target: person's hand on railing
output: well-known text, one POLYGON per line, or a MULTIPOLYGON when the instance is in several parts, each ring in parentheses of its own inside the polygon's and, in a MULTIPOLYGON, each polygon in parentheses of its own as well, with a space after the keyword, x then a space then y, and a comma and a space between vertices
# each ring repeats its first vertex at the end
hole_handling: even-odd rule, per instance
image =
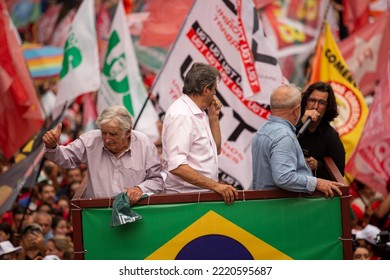
POLYGON ((345 186, 343 183, 336 182, 323 179, 317 178, 317 183, 316 190, 317 190, 324 193, 325 195, 325 197, 334 197, 335 193, 339 196, 343 195, 342 194, 342 191, 338 188, 345 186))

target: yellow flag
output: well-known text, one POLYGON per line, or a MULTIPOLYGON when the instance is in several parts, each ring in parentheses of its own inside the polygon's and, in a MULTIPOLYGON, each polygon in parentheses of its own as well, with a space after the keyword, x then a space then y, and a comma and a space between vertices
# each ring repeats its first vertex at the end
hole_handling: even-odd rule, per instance
POLYGON ((340 52, 327 23, 325 24, 325 36, 321 38, 323 40, 321 48, 317 47, 314 59, 318 64, 313 66, 313 70, 309 84, 319 81, 327 82, 331 85, 335 93, 338 107, 339 115, 332 124, 338 132, 346 152, 346 161, 348 162, 359 141, 368 113, 368 107, 364 99, 362 94, 354 81, 346 63, 340 52))

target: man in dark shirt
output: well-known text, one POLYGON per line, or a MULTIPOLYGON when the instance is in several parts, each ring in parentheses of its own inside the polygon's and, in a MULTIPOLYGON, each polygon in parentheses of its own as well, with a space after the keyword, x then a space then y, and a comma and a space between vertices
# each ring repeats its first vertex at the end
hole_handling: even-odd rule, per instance
POLYGON ((310 85, 302 95, 301 110, 301 118, 296 127, 298 132, 307 119, 311 118, 310 124, 305 132, 298 139, 302 149, 307 152, 305 156, 308 164, 316 177, 330 180, 331 178, 325 166, 324 157, 328 157, 332 158, 342 175, 344 175, 345 159, 345 150, 337 132, 330 124, 338 115, 337 105, 334 92, 330 84, 322 82, 317 82, 310 85))

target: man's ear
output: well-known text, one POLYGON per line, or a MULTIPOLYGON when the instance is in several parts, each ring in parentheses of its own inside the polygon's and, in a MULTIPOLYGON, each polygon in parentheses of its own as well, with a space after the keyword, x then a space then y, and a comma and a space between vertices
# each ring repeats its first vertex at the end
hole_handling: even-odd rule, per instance
POLYGON ((131 128, 126 132, 126 136, 129 137, 130 137, 132 128, 131 128))
POLYGON ((300 116, 301 111, 301 107, 300 106, 296 106, 294 110, 294 115, 296 116, 300 116))
POLYGON ((202 91, 202 95, 203 95, 207 94, 210 89, 209 90, 208 86, 205 86, 202 91))

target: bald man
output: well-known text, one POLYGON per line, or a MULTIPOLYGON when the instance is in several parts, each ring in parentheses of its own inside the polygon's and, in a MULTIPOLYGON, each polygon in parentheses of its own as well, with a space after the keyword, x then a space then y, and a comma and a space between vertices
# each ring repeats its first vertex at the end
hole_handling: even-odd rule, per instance
POLYGON ((298 88, 293 85, 282 85, 274 90, 271 96, 270 104, 271 108, 271 115, 268 122, 260 128, 254 137, 252 145, 253 171, 253 189, 268 189, 278 187, 289 191, 298 192, 311 193, 317 190, 323 192, 326 197, 332 197, 336 194, 341 196, 340 188, 343 184, 314 177, 311 170, 306 163, 303 153, 296 136, 295 131, 295 126, 300 118, 301 94, 298 88))

